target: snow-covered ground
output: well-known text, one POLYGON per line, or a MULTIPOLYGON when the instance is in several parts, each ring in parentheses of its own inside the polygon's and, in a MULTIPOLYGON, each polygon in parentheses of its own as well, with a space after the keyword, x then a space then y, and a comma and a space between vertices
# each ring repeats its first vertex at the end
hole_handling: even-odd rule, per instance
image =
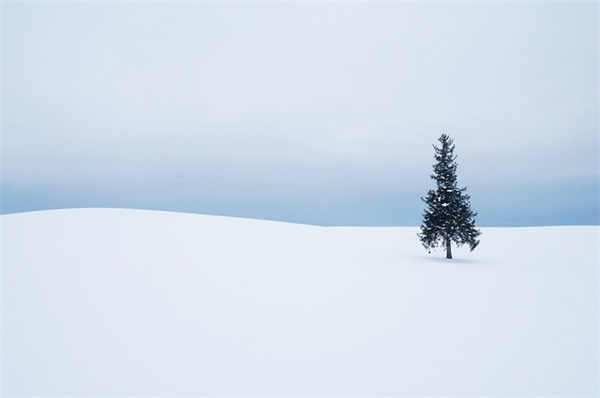
POLYGON ((454 250, 455 260, 445 260, 443 251, 427 254, 416 237, 417 228, 319 227, 244 219, 160 212, 110 209, 81 209, 2 215, 2 391, 3 395, 123 395, 239 395, 252 396, 329 395, 548 396, 598 395, 598 227, 483 228, 480 246, 474 251, 454 250))

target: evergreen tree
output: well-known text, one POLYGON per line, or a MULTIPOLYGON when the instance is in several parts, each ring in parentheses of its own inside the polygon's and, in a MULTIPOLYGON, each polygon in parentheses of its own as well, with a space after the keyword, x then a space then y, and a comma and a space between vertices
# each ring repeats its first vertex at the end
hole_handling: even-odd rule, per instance
POLYGON ((436 181, 437 189, 428 191, 427 197, 421 198, 427 205, 418 237, 425 248, 429 250, 440 245, 446 248, 446 258, 452 259, 451 242, 455 243, 459 246, 466 244, 473 250, 479 245, 478 236, 482 233, 475 226, 475 218, 477 214, 470 209, 470 196, 465 193, 466 188, 458 188, 456 171, 457 165, 453 141, 448 135, 443 134, 439 139, 440 147, 434 145, 436 163, 433 167, 434 173, 430 177, 436 181))

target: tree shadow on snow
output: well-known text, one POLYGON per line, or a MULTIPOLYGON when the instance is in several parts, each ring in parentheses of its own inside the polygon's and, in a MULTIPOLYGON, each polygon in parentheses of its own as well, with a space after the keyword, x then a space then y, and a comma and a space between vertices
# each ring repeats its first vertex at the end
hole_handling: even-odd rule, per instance
POLYGON ((448 265, 484 265, 487 263, 481 259, 473 258, 464 258, 459 256, 452 259, 446 259, 444 254, 436 253, 430 253, 415 257, 426 263, 432 263, 448 265))

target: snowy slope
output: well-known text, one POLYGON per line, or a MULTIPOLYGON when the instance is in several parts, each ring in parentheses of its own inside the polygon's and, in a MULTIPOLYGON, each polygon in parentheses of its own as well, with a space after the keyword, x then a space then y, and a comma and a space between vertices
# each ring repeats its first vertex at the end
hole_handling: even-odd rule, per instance
POLYGON ((480 246, 474 253, 456 249, 454 261, 445 261, 443 252, 427 254, 418 243, 416 228, 327 228, 254 220, 159 212, 110 209, 82 209, 2 215, 2 395, 252 395, 442 395, 446 396, 485 395, 597 395, 598 387, 598 227, 484 228, 480 246))

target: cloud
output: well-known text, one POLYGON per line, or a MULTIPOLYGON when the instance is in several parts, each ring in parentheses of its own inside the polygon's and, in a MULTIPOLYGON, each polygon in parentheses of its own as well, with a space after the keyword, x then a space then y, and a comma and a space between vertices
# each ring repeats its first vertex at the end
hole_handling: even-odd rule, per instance
MULTIPOLYGON (((567 187, 574 181, 585 181, 587 195, 597 195, 597 74, 597 5, 587 3, 128 3, 8 3, 4 5, 3 70, 3 179, 15 194, 5 195, 5 211, 31 208, 19 205, 26 192, 39 191, 37 207, 59 206, 60 200, 44 202, 44 196, 61 197, 51 190, 68 192, 78 189, 95 204, 112 203, 180 210, 225 212, 310 222, 385 223, 385 219, 415 223, 415 209, 428 188, 433 144, 442 132, 454 136, 459 157, 459 180, 481 192, 491 203, 502 199, 490 194, 501 184, 507 192, 527 191, 536 184, 567 187), (410 216, 398 216, 392 207, 395 200, 410 216), (338 214, 334 219, 319 208, 319 202, 338 214)), ((523 218, 532 204, 519 204, 523 218)), ((547 199, 533 191, 526 194, 539 201, 547 199)), ((554 196, 555 202, 570 200, 567 194, 554 196)))

